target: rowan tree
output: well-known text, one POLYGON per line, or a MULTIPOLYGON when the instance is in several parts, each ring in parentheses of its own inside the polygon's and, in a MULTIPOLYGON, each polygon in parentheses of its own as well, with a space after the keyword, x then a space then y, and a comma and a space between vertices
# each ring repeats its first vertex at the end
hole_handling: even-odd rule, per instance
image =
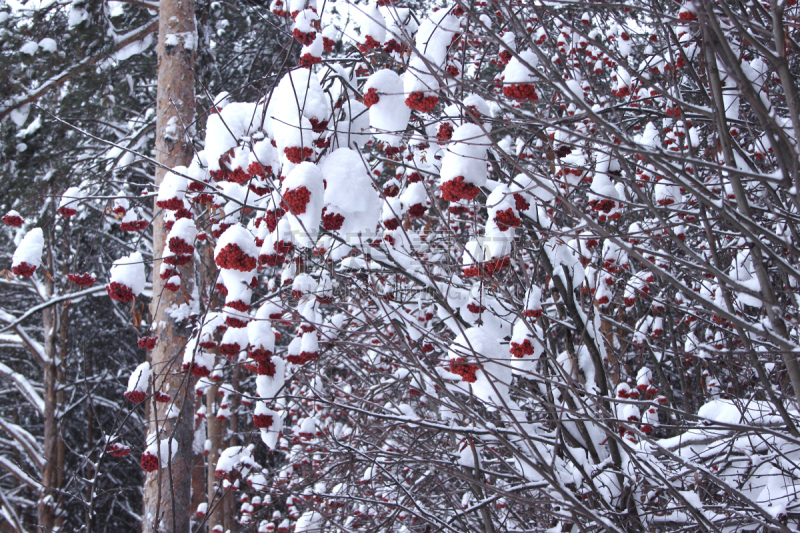
POLYGON ((795 6, 792 2, 684 3, 475 2, 405 7, 401 2, 342 4, 273 0, 267 12, 254 10, 283 35, 281 53, 246 98, 215 97, 200 140, 190 119, 158 109, 164 142, 183 143, 184 162, 160 171, 153 215, 158 240, 152 271, 140 251, 120 253, 106 280, 110 297, 127 302, 139 296, 150 278, 154 287, 155 331, 176 330, 145 345, 159 352, 130 375, 127 400, 151 402, 151 425, 141 465, 149 474, 146 494, 165 514, 146 514, 144 528, 173 530, 186 512, 194 512, 193 531, 633 531, 797 529, 798 404, 796 223, 798 188, 795 6), (167 489, 187 485, 183 461, 203 443, 207 459, 192 468, 194 495, 207 494, 204 503, 167 489))

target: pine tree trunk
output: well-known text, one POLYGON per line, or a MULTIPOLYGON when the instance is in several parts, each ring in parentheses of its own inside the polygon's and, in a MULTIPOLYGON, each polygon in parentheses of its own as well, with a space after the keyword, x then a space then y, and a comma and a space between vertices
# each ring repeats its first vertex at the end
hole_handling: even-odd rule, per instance
MULTIPOLYGON (((144 488, 143 532, 184 533, 190 531, 191 513, 192 471, 197 459, 192 449, 194 429, 194 381, 181 370, 182 351, 187 341, 188 332, 181 330, 166 310, 183 298, 184 303, 191 293, 193 278, 192 264, 181 267, 182 288, 174 294, 163 289, 164 282, 158 275, 167 235, 161 210, 156 207, 153 225, 153 298, 151 304, 151 315, 159 340, 151 355, 151 366, 154 372, 152 383, 156 389, 171 395, 172 401, 166 404, 154 403, 149 411, 149 435, 158 434, 158 439, 175 438, 178 444, 177 454, 169 459, 169 465, 147 475, 144 488), (179 417, 166 419, 165 413, 171 404, 179 411, 179 417)), ((193 0, 164 0, 160 3, 159 16, 156 147, 156 159, 163 166, 169 168, 190 163, 193 153, 188 134, 194 119, 194 70, 196 32, 193 0)), ((166 168, 157 168, 155 183, 159 186, 166 172, 166 168)))

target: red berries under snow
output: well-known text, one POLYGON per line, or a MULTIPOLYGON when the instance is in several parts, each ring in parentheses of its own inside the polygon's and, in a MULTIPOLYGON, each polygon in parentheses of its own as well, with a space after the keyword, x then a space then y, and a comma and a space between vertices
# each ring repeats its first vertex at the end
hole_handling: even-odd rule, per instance
POLYGON ((489 143, 482 128, 475 124, 468 123, 460 126, 453 133, 452 140, 442 160, 441 175, 441 190, 443 199, 447 201, 456 202, 460 200, 473 200, 477 195, 480 189, 486 182, 488 174, 486 163, 486 156, 489 143))
POLYGON ((115 457, 124 457, 130 454, 131 451, 129 447, 125 445, 117 443, 113 443, 105 446, 104 451, 115 457))
POLYGON ((155 348, 158 339, 157 335, 156 337, 142 337, 137 340, 137 346, 147 350, 151 350, 155 348))
POLYGON ((130 376, 127 389, 124 395, 129 401, 136 403, 140 403, 145 400, 147 388, 149 384, 150 374, 150 366, 148 362, 144 362, 138 366, 130 376))
POLYGON ((257 265, 257 259, 259 252, 255 244, 253 235, 244 228, 237 224, 230 227, 220 236, 215 251, 215 262, 217 266, 221 268, 247 272, 254 270, 257 265))
POLYGON ((1 220, 6 224, 13 227, 20 227, 24 221, 21 217, 17 211, 11 210, 1 220))
POLYGON ((302 214, 306 212, 306 204, 309 204, 311 193, 304 185, 293 189, 290 189, 283 193, 283 201, 281 205, 282 208, 296 215, 302 214))
POLYGON ((364 95, 363 102, 368 108, 376 104, 380 101, 380 97, 375 87, 371 87, 366 91, 364 95))
POLYGON ((253 421, 256 428, 262 429, 266 429, 270 428, 273 424, 273 418, 271 415, 261 414, 253 414, 253 421))
POLYGON ((97 279, 95 275, 88 273, 82 274, 66 274, 69 281, 80 287, 88 287, 92 285, 97 279))
POLYGON ((149 452, 145 452, 142 456, 140 461, 140 465, 142 469, 146 472, 152 472, 158 470, 159 466, 159 462, 157 456, 149 452))
POLYGON ((463 358, 450 359, 449 368, 448 368, 450 372, 461 376, 462 380, 469 383, 473 383, 477 380, 476 373, 479 368, 477 365, 468 363, 467 364, 463 358))
POLYGON ((23 238, 12 257, 12 269, 13 274, 21 277, 31 277, 34 273, 37 267, 41 265, 41 260, 44 247, 44 240, 42 228, 35 228, 27 233, 23 238))
POLYGON ((144 290, 145 284, 145 275, 144 260, 140 252, 135 252, 130 255, 122 258, 115 261, 111 269, 110 276, 110 282, 106 287, 108 294, 112 299, 123 302, 131 302, 144 290))
POLYGON ((458 176, 441 184, 441 188, 442 198, 446 201, 453 202, 457 202, 461 200, 473 200, 479 194, 480 190, 478 187, 473 184, 466 182, 464 176, 458 176))
POLYGON ((437 104, 439 99, 438 96, 425 96, 424 92, 418 91, 420 92, 412 92, 408 97, 405 102, 409 108, 422 112, 431 112, 437 104))
POLYGON ((83 194, 79 187, 71 187, 64 192, 60 201, 58 211, 61 215, 68 218, 75 215, 77 212, 76 208, 80 200, 83 199, 83 194))

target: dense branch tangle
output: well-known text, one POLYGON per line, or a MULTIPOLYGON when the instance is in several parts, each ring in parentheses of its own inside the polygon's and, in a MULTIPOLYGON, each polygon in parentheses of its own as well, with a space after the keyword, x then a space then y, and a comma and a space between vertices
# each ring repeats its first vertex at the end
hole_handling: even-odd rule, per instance
MULTIPOLYGON (((217 474, 193 530, 223 523, 249 528, 342 531, 560 531, 791 530, 797 527, 797 330, 798 130, 794 25, 797 7, 755 3, 458 3, 433 10, 359 4, 336 16, 321 5, 274 1, 269 15, 297 41, 299 67, 287 67, 253 104, 218 99, 206 127, 203 151, 164 176, 156 202, 167 237, 155 298, 175 292, 169 316, 192 333, 186 345, 157 348, 183 352, 183 371, 198 377, 197 419, 212 417, 231 433, 231 447, 220 449, 217 426, 206 468, 217 474), (187 263, 219 269, 201 281, 177 268, 187 263)), ((167 374, 183 379, 174 362, 133 374, 128 397, 157 397, 167 374)), ((164 431, 150 442, 141 464, 168 479, 173 436, 164 431)), ((145 266, 123 272, 128 257, 110 275, 118 297, 132 291, 145 266)), ((164 130, 176 143, 186 124, 164 130)))

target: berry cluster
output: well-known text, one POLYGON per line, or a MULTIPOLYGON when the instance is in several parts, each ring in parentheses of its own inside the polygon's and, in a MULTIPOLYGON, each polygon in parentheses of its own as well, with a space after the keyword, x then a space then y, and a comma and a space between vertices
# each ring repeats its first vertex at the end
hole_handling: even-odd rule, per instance
POLYGON ((310 200, 310 191, 305 186, 301 186, 294 189, 289 190, 283 194, 283 201, 281 207, 290 211, 295 215, 305 214, 306 210, 306 206, 310 200))
POLYGON ((260 429, 267 429, 271 427, 273 423, 273 417, 269 415, 257 414, 253 416, 253 422, 256 427, 260 429))
POLYGON ((535 86, 529 83, 525 83, 521 84, 515 84, 505 85, 503 88, 504 95, 515 100, 520 101, 530 100, 535 101, 539 99, 535 86))
POLYGON ((368 108, 376 104, 380 101, 380 97, 378 93, 376 88, 372 87, 373 88, 368 89, 363 98, 363 102, 368 108))
POLYGON ((112 282, 106 286, 108 295, 114 300, 122 302, 130 302, 134 301, 135 297, 130 287, 117 282, 112 282))
POLYGON ((188 243, 182 238, 177 236, 170 238, 169 243, 169 249, 172 253, 177 254, 193 254, 194 250, 194 246, 188 243))
POLYGON ((510 344, 510 352, 513 356, 518 358, 522 358, 526 355, 532 355, 534 352, 534 348, 531 343, 529 339, 525 339, 522 343, 517 343, 512 341, 510 344))
POLYGON ((321 57, 309 53, 301 55, 298 65, 303 68, 310 68, 316 64, 320 64, 322 60, 321 57))
POLYGON ((408 215, 412 218, 419 218, 423 216, 427 210, 427 207, 421 203, 411 205, 408 210, 408 215))
POLYGON ((535 319, 541 317, 543 313, 542 309, 529 309, 524 311, 524 313, 523 313, 525 317, 533 318, 535 319))
POLYGON ((243 272, 248 272, 256 269, 256 258, 246 255, 238 245, 234 243, 229 243, 216 255, 215 262, 218 267, 228 269, 237 270, 243 272))
POLYGON ((238 329, 239 328, 243 328, 247 326, 247 322, 239 317, 229 315, 225 317, 226 324, 230 327, 238 329))
POLYGON ((468 200, 474 200, 480 191, 478 187, 470 183, 465 183, 465 179, 464 176, 458 176, 445 182, 441 186, 442 197, 445 201, 456 202, 463 199, 468 200))
POLYGON ((252 306, 241 300, 236 300, 225 303, 225 307, 229 307, 238 311, 245 313, 250 311, 251 307, 252 306))
POLYGON ((358 45, 359 50, 363 53, 367 53, 371 50, 377 49, 381 47, 381 43, 377 42, 372 36, 368 35, 364 38, 364 43, 358 45))
POLYGON ((399 223, 400 221, 396 218, 390 218, 392 219, 384 220, 383 223, 384 227, 389 230, 394 230, 398 228, 399 227, 399 223))
POLYGON ((135 390, 124 393, 124 396, 130 401, 134 403, 141 403, 146 399, 146 395, 144 391, 135 390))
POLYGON ((291 163, 298 164, 309 158, 313 155, 313 149, 309 148, 294 147, 287 147, 283 150, 286 157, 291 163))
POLYGON ((224 355, 229 359, 237 355, 241 352, 242 348, 238 343, 234 342, 235 343, 230 343, 220 344, 219 349, 220 353, 224 355))
POLYGON ((140 464, 142 469, 146 472, 153 472, 159 469, 159 462, 158 457, 146 451, 141 458, 140 464))
POLYGON ((166 403, 170 402, 171 398, 172 397, 168 394, 163 393, 159 391, 156 391, 155 396, 155 401, 159 403, 166 403))
POLYGON ((182 199, 174 198, 174 197, 169 199, 157 201, 156 204, 159 207, 166 210, 174 211, 178 211, 184 207, 182 199))
POLYGON ((517 227, 521 224, 521 220, 516 216, 512 208, 508 208, 502 211, 498 211, 495 216, 494 219, 497 224, 498 228, 502 231, 506 231, 512 227, 517 227))
POLYGON ((79 274, 67 274, 67 277, 71 282, 80 287, 88 287, 92 285, 96 281, 96 277, 89 273, 79 274))
POLYGON ((191 255, 174 255, 170 256, 163 257, 163 262, 169 265, 175 266, 179 266, 187 264, 191 261, 192 257, 191 255))
POLYGON ((144 220, 139 220, 135 221, 123 222, 119 226, 121 230, 128 232, 137 232, 142 231, 147 228, 148 222, 144 220))
POLYGON ((308 46, 312 44, 316 38, 316 31, 303 32, 296 28, 293 31, 293 38, 301 44, 305 46, 308 46))
POLYGON ((193 376, 200 378, 207 377, 211 375, 211 369, 208 368, 202 365, 199 365, 195 363, 184 363, 182 367, 184 371, 191 372, 193 376))
POLYGON ((496 273, 510 265, 510 257, 503 257, 481 264, 476 264, 463 268, 463 273, 464 277, 481 277, 489 279, 496 273))
POLYGON ((272 365, 273 373, 274 375, 274 364, 272 364, 270 359, 272 355, 272 351, 260 347, 258 348, 249 350, 249 356, 259 364, 267 364, 272 365))
POLYGON ((23 220, 20 216, 16 215, 6 214, 2 219, 3 222, 8 225, 14 227, 19 227, 23 224, 23 220))
POLYGON ((287 355, 286 360, 288 362, 300 366, 304 365, 304 364, 317 358, 319 353, 313 352, 302 352, 297 355, 287 355))
POLYGON ((325 230, 331 231, 340 230, 344 221, 344 216, 338 213, 324 213, 322 217, 323 226, 325 230))
POLYGON ((130 454, 131 451, 129 447, 118 443, 112 443, 114 444, 107 445, 104 449, 105 452, 115 457, 124 457, 130 454))
POLYGON ((427 113, 433 110, 438 102, 438 96, 430 96, 426 97, 422 91, 418 91, 416 92, 412 92, 407 98, 405 102, 408 107, 418 111, 427 113))
POLYGON ((478 365, 466 363, 463 358, 450 359, 449 370, 450 372, 461 376, 462 380, 469 383, 474 383, 476 380, 476 373, 479 368, 478 365))
POLYGON ((137 346, 142 349, 151 350, 155 348, 158 339, 157 335, 156 337, 142 337, 137 340, 137 346))

